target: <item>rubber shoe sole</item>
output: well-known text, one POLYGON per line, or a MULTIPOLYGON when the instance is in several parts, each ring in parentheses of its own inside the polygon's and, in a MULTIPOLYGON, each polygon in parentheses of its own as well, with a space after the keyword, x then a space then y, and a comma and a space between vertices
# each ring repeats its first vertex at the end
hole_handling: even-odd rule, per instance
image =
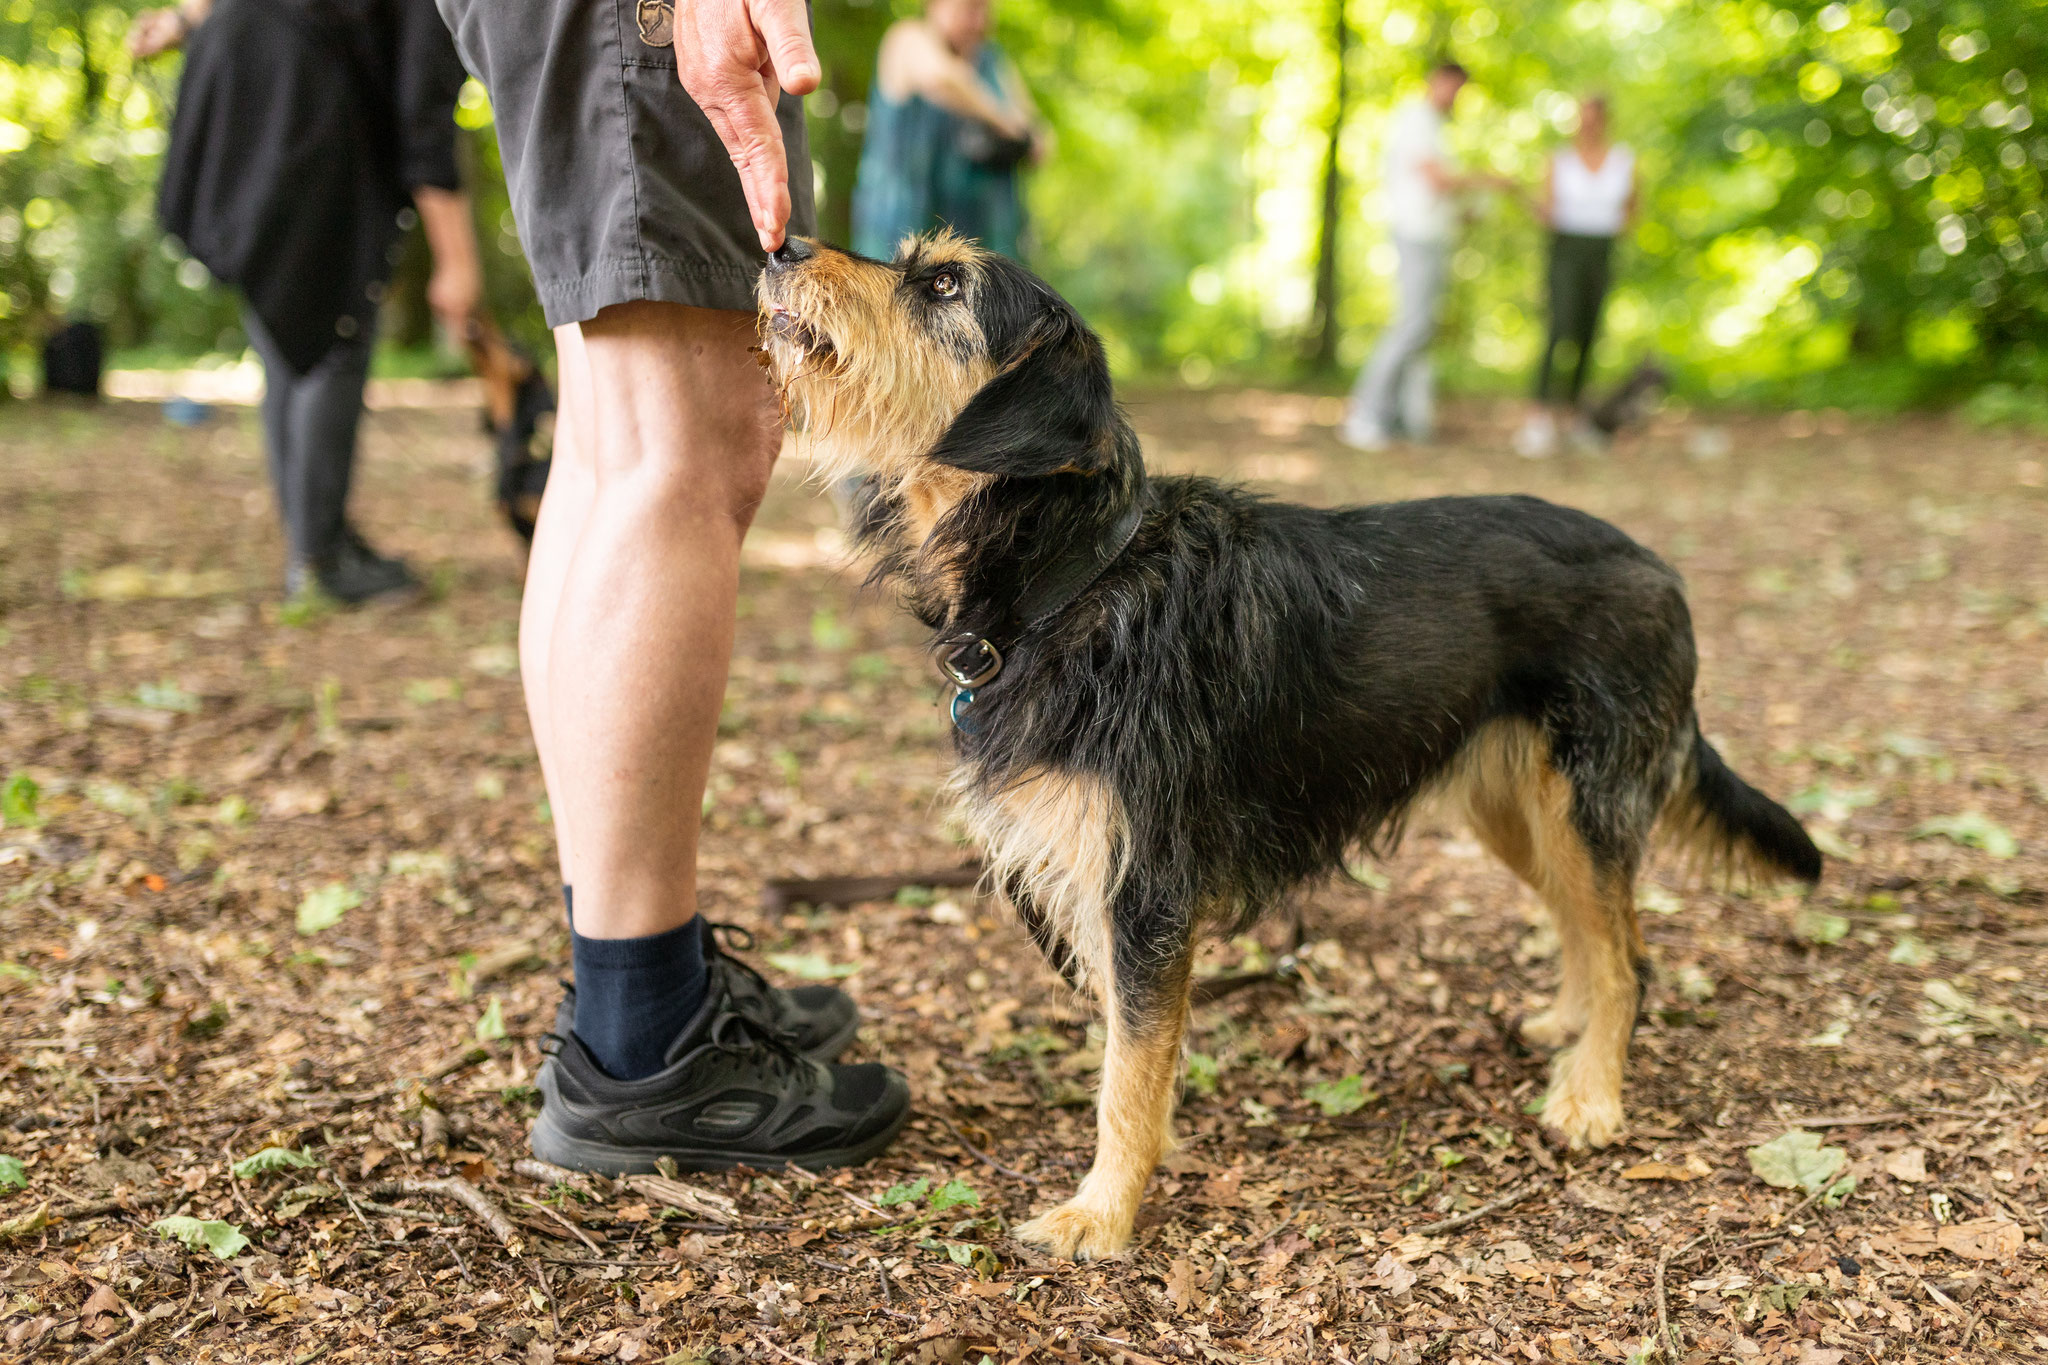
POLYGON ((811 1171, 862 1164, 883 1153, 892 1143, 910 1118, 911 1108, 907 1096, 902 1108, 886 1128, 853 1145, 793 1155, 778 1153, 753 1153, 729 1149, 707 1149, 684 1146, 619 1146, 561 1133, 545 1108, 532 1129, 529 1147, 538 1159, 569 1169, 611 1176, 657 1173, 659 1160, 669 1158, 678 1169, 703 1171, 731 1169, 742 1166, 757 1170, 770 1170, 792 1166, 811 1171))

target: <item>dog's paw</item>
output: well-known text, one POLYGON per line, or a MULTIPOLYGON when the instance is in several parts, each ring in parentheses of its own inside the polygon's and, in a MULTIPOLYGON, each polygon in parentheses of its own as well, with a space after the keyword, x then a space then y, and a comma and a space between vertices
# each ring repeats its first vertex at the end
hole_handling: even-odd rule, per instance
POLYGON ((1565 1064, 1559 1068, 1559 1079, 1547 1096, 1542 1113, 1542 1122, 1559 1133, 1575 1151, 1606 1147, 1625 1131, 1625 1116, 1618 1089, 1592 1084, 1579 1079, 1575 1068, 1565 1064))
POLYGON ((1082 1261, 1101 1259, 1115 1255, 1128 1243, 1131 1229, 1129 1220, 1118 1222, 1079 1202, 1069 1202, 1053 1209, 1015 1228, 1012 1234, 1020 1241, 1043 1250, 1056 1257, 1082 1261))
POLYGON ((1565 1022, 1563 1011, 1555 1007, 1524 1019, 1518 1028, 1522 1039, 1532 1046, 1553 1051, 1566 1046, 1580 1030, 1565 1022))

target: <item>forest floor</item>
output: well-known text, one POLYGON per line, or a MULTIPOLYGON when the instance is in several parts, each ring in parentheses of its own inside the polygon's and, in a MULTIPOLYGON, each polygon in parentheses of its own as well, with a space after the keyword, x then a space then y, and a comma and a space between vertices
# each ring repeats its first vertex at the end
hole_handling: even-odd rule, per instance
MULTIPOLYGON (((1813 897, 1708 893, 1654 869, 1641 893, 1655 976, 1634 1045, 1626 1142, 1587 1156, 1558 1150, 1526 1113, 1546 1074, 1512 1029, 1554 987, 1555 945, 1533 900, 1460 829, 1414 829, 1397 856, 1301 896, 1298 972, 1198 1009, 1178 1132, 1126 1256, 1087 1266, 1047 1262, 1005 1230, 1070 1191, 1089 1158, 1099 1036, 996 901, 941 886, 849 908, 761 908, 766 878, 930 872, 967 859, 937 798, 949 756, 941 688, 911 623, 845 566, 832 508, 787 460, 746 551, 738 648, 707 805, 705 909, 752 930, 771 974, 841 978, 869 1018, 853 1053, 905 1069, 918 1111, 889 1155, 823 1178, 745 1172, 570 1188, 520 1171, 538 1064, 568 956, 546 807, 523 713, 513 645, 522 560, 486 504, 475 413, 455 403, 382 409, 367 422, 361 524, 431 574, 424 604, 331 614, 279 610, 280 551, 250 411, 181 430, 148 404, 0 407, 0 1357, 10 1360, 366 1361, 1718 1361, 2007 1360, 2048 1354, 2048 443, 1928 418, 1662 416, 1606 454, 1529 463, 1507 453, 1508 408, 1460 407, 1441 446, 1358 457, 1334 442, 1335 400, 1250 391, 1137 395, 1131 406, 1156 468, 1223 473, 1313 503, 1524 489, 1607 516, 1684 571, 1701 642, 1703 723, 1737 768, 1797 810, 1834 857, 1813 897), (1764 1183, 1748 1152, 1798 1130, 1818 1139, 1800 1165, 1818 1195, 1764 1183)), ((1265 969, 1288 945, 1287 919, 1205 955, 1206 972, 1265 969)))

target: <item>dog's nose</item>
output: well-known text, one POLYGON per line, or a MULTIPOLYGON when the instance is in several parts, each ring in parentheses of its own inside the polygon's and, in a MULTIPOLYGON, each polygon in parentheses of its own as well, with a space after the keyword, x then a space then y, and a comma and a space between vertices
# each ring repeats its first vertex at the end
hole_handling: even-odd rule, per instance
POLYGON ((792 267, 813 257, 815 253, 811 247, 800 239, 793 237, 786 237, 782 244, 769 254, 770 269, 792 267))

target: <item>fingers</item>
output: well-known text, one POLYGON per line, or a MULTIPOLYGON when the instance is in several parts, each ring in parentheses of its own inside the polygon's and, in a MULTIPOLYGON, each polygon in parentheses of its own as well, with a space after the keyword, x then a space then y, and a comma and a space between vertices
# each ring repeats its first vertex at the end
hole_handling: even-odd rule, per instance
POLYGON ((753 23, 768 54, 775 75, 784 89, 801 96, 817 89, 821 74, 821 66, 811 39, 807 10, 804 0, 753 0, 750 6, 753 23))
POLYGON ((711 100, 699 95, 698 101, 725 146, 742 182, 752 220, 764 252, 780 247, 791 210, 784 143, 773 105, 764 86, 757 81, 754 89, 711 100))
POLYGON ((764 251, 780 246, 791 209, 785 148, 776 108, 780 87, 802 92, 817 86, 819 62, 810 42, 803 0, 702 0, 677 10, 676 50, 679 80, 713 125, 742 181, 752 221, 764 251))

